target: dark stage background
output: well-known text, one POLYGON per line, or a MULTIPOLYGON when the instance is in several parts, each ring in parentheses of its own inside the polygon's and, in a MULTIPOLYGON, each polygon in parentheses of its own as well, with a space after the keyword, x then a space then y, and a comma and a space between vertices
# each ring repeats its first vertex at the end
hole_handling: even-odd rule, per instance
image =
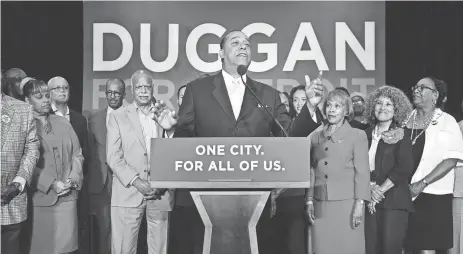
MULTIPOLYGON (((406 91, 422 77, 427 76, 434 76, 446 81, 449 86, 448 102, 445 110, 455 116, 458 121, 462 119, 461 109, 460 105, 463 98, 463 30, 461 26, 463 22, 463 2, 386 2, 386 79, 388 84, 394 85, 406 91)), ((31 76, 46 80, 54 76, 60 75, 66 77, 71 84, 72 92, 70 107, 81 112, 82 106, 83 59, 83 2, 1 2, 1 22, 2 48, 1 65, 4 70, 13 67, 22 68, 31 76)))

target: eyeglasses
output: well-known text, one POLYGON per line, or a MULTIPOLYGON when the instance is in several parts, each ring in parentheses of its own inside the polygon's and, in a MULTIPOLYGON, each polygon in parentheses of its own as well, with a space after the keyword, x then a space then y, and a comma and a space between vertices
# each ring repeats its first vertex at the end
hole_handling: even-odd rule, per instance
POLYGON ((105 94, 110 97, 113 96, 117 98, 121 97, 122 95, 122 93, 118 92, 110 91, 106 91, 105 94))
POLYGON ((352 100, 352 103, 358 105, 362 105, 365 103, 361 100, 352 100))
POLYGON ((58 87, 51 88, 50 91, 54 90, 58 90, 67 91, 69 90, 69 87, 65 86, 56 86, 58 87))
POLYGON ((438 91, 432 88, 425 86, 427 85, 421 84, 420 85, 416 85, 411 88, 412 93, 413 92, 418 91, 420 93, 421 93, 425 90, 423 89, 428 89, 434 92, 438 92, 438 91))

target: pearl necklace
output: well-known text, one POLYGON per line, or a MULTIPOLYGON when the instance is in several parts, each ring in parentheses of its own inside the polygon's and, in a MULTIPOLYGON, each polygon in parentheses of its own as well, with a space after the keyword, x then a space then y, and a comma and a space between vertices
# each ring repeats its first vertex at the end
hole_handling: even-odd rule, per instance
POLYGON ((415 130, 416 119, 417 111, 415 110, 414 112, 412 125, 412 129, 410 138, 412 141, 412 145, 415 145, 416 141, 425 131, 429 126, 433 118, 434 118, 435 110, 434 110, 433 114, 432 114, 426 119, 421 123, 424 123, 424 127, 422 131, 413 139, 413 134, 415 130))

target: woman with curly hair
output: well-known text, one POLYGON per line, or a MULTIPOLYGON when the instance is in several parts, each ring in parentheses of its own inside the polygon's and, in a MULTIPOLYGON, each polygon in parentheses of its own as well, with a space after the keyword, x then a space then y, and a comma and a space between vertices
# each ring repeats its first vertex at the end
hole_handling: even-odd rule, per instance
POLYGON ((383 86, 370 94, 366 102, 366 107, 364 113, 365 117, 371 124, 369 128, 365 130, 369 144, 370 181, 372 201, 367 204, 368 209, 365 220, 365 239, 367 254, 401 254, 408 223, 409 212, 414 211, 408 181, 411 176, 413 167, 412 152, 412 146, 409 129, 404 131, 402 126, 412 109, 412 105, 406 95, 399 89, 389 86, 383 86))
POLYGON ((415 212, 410 214, 407 234, 404 245, 405 249, 411 251, 430 254, 439 251, 445 252, 453 246, 452 200, 454 185, 454 169, 458 161, 463 159, 463 143, 462 134, 456 121, 453 117, 441 110, 447 98, 447 86, 444 81, 431 77, 422 78, 412 89, 415 109, 406 120, 406 127, 411 130, 412 148, 414 163, 414 173, 410 181, 410 187, 414 204, 415 212))

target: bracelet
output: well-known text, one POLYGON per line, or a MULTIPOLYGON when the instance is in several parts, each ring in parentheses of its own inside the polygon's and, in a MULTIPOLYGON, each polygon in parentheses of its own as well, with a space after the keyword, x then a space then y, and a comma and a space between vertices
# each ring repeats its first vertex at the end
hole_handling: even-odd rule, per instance
POLYGON ((308 200, 307 202, 306 200, 306 205, 313 205, 313 200, 308 200))
POLYGON ((357 199, 356 202, 358 202, 363 205, 364 204, 364 200, 360 199, 357 199))

